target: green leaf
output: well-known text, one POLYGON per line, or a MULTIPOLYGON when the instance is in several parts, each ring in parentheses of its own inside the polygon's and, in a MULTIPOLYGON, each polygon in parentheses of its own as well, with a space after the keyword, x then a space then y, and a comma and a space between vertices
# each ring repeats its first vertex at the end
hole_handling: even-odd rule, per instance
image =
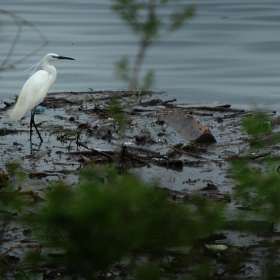
POLYGON ((270 121, 270 118, 267 113, 260 111, 244 118, 242 124, 243 129, 250 135, 254 137, 258 136, 264 133, 270 132, 272 128, 270 121))
POLYGON ((130 80, 130 73, 129 62, 127 58, 128 57, 123 57, 122 59, 116 62, 115 67, 115 71, 114 73, 115 77, 116 77, 126 83, 128 83, 130 80))
POLYGON ((142 83, 141 90, 144 91, 150 90, 155 84, 155 75, 153 70, 149 70, 143 78, 142 83))
POLYGON ((170 17, 171 25, 171 29, 176 30, 180 28, 186 21, 194 17, 195 15, 196 9, 194 5, 190 5, 179 11, 176 11, 172 13, 170 17))

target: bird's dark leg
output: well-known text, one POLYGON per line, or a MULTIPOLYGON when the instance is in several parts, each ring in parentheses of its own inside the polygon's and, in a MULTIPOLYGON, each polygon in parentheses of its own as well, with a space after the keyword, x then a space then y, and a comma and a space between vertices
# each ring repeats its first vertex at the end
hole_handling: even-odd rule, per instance
POLYGON ((32 118, 34 122, 34 118, 33 111, 34 109, 31 110, 30 126, 30 142, 32 142, 32 123, 33 125, 32 118))
POLYGON ((34 120, 35 111, 36 107, 34 107, 31 111, 30 127, 30 141, 31 143, 32 131, 32 125, 34 126, 39 137, 41 142, 43 142, 43 140, 39 132, 39 130, 38 130, 34 120))

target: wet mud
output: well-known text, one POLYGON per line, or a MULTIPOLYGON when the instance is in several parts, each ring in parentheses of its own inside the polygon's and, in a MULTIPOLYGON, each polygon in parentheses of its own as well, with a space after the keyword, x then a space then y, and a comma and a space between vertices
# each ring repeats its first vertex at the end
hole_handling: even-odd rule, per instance
MULTIPOLYGON (((35 121, 44 141, 41 145, 35 130, 30 143, 29 136, 29 114, 19 122, 10 122, 7 112, 13 105, 14 100, 6 100, 0 110, 1 124, 0 130, 2 153, 1 157, 3 174, 6 174, 5 163, 18 161, 28 178, 22 182, 14 182, 14 194, 25 198, 32 205, 44 200, 44 193, 53 181, 61 180, 71 184, 78 183, 78 171, 86 166, 107 164, 114 165, 118 170, 138 174, 146 181, 157 181, 171 200, 180 203, 187 203, 197 191, 207 200, 222 201, 228 205, 229 228, 221 235, 213 236, 209 243, 224 245, 217 253, 217 248, 201 246, 196 250, 202 254, 217 254, 217 279, 232 279, 227 276, 227 261, 218 261, 222 254, 224 259, 230 258, 233 251, 240 255, 248 255, 252 256, 239 270, 237 279, 254 279, 260 272, 262 265, 264 248, 273 245, 278 234, 273 225, 260 221, 252 221, 256 228, 256 233, 240 234, 235 227, 235 221, 230 220, 231 212, 236 211, 244 211, 231 201, 231 193, 236 184, 228 175, 231 158, 244 156, 249 146, 248 136, 241 130, 241 120, 248 112, 238 108, 232 108, 227 104, 220 104, 216 106, 212 104, 181 104, 176 99, 168 100, 166 93, 145 92, 147 93, 100 91, 96 92, 65 92, 49 94, 41 105, 45 111, 35 115, 35 121), (188 139, 189 132, 181 126, 179 131, 170 118, 168 124, 165 120, 166 115, 176 114, 179 110, 183 111, 198 123, 197 128, 201 130, 202 126, 211 134, 210 141, 197 141, 188 139), (107 107, 113 98, 122 102, 126 117, 125 123, 120 126, 114 114, 107 107)), ((12 217, 8 223, 3 221, 0 228, 2 232, 1 257, 11 268, 19 261, 26 249, 40 250, 37 243, 30 239, 32 229, 22 228, 16 221, 17 213, 5 213, 1 215, 12 217)), ((57 275, 67 274, 60 266, 53 268, 45 268, 43 279, 56 279, 57 275)), ((125 272, 125 266, 118 265, 109 273, 99 279, 122 279, 121 272, 125 272)), ((173 252, 174 267, 176 271, 176 263, 181 257, 180 252, 173 252)), ((7 277, 13 278, 12 270, 8 268, 7 277)), ((178 270, 183 274, 183 270, 181 266, 178 270)), ((191 135, 198 135, 197 131, 191 135)), ((197 129, 193 124, 192 129, 197 129)))

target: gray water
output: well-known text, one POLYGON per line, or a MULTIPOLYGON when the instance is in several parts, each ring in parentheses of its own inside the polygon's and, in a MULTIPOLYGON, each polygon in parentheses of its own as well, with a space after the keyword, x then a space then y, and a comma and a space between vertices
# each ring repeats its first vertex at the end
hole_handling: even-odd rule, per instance
MULTIPOLYGON (((195 1, 181 1, 185 4, 194 3, 197 9, 197 16, 167 40, 153 46, 149 51, 144 63, 145 69, 153 68, 156 72, 156 86, 154 90, 167 92, 170 97, 176 97, 179 102, 195 103, 214 102, 227 103, 244 108, 254 105, 278 110, 280 106, 280 1, 242 0, 238 1, 210 0, 197 0, 195 1)), ((114 90, 125 89, 125 85, 114 77, 114 63, 124 55, 128 55, 132 59, 137 51, 137 42, 134 36, 110 9, 111 2, 107 0, 73 0, 65 1, 11 0, 1 4, 1 9, 11 12, 36 26, 47 38, 49 44, 15 67, 0 73, 0 92, 1 100, 6 100, 18 93, 31 72, 22 72, 43 58, 45 54, 52 52, 65 56, 74 57, 76 61, 56 61, 55 65, 58 71, 58 79, 51 91, 86 91, 90 88, 96 90, 114 90)), ((20 39, 9 63, 11 64, 31 53, 42 45, 42 40, 30 26, 23 24, 20 39)), ((17 33, 18 27, 10 15, 0 13, 0 63, 4 60, 17 33)))

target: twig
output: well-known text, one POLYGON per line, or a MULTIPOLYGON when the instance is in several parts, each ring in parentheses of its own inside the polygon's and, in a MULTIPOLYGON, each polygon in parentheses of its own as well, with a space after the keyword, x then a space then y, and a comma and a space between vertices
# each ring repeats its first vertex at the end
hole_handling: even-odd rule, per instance
POLYGON ((177 106, 174 108, 180 108, 188 110, 202 110, 213 111, 228 112, 232 112, 245 113, 245 110, 241 109, 230 108, 217 106, 209 107, 211 106, 194 106, 188 107, 175 105, 177 106))
POLYGON ((32 52, 20 59, 13 63, 14 65, 22 62, 40 50, 48 44, 48 42, 47 38, 43 35, 38 28, 31 23, 16 15, 8 11, 0 9, 0 13, 8 15, 14 19, 18 26, 18 31, 13 43, 7 56, 3 62, 0 67, 0 72, 10 67, 10 65, 5 66, 9 60, 12 54, 19 39, 21 31, 22 26, 22 22, 23 24, 28 26, 36 32, 42 40, 43 42, 44 43, 32 52))
POLYGON ((266 157, 270 155, 270 152, 267 152, 263 153, 254 155, 240 156, 236 155, 232 156, 226 160, 229 160, 227 161, 236 160, 253 160, 266 157))
POLYGON ((7 266, 10 271, 15 279, 17 279, 17 278, 12 269, 8 261, 4 258, 2 258, 2 260, 7 266))
POLYGON ((126 156, 127 157, 133 160, 135 160, 142 164, 147 165, 151 164, 150 163, 150 161, 146 161, 146 160, 139 158, 141 157, 132 156, 131 154, 127 153, 126 156))
POLYGON ((18 29, 17 34, 8 53, 6 57, 0 66, 0 72, 2 68, 3 70, 6 64, 9 60, 15 48, 15 46, 16 46, 21 34, 22 30, 22 25, 20 25, 17 18, 15 16, 14 19, 17 23, 18 21, 18 29))
POLYGON ((114 158, 114 157, 104 152, 96 150, 97 149, 89 148, 88 146, 81 142, 77 141, 76 142, 77 146, 81 146, 91 151, 104 156, 110 159, 111 160, 115 159, 114 158))
POLYGON ((33 244, 35 245, 30 244, 26 245, 20 244, 16 244, 5 251, 1 253, 0 252, 0 257, 2 257, 11 251, 17 248, 36 248, 39 246, 36 244, 37 245, 33 244))
POLYGON ((35 201, 44 201, 44 199, 39 196, 38 193, 33 190, 25 191, 21 191, 21 186, 19 186, 17 191, 16 189, 16 191, 11 193, 7 193, 7 195, 18 196, 24 196, 28 195, 32 197, 34 200, 35 201))
POLYGON ((25 279, 29 280, 29 279, 25 272, 24 271, 19 269, 20 272, 24 275, 25 279))
POLYGON ((124 146, 128 149, 139 151, 144 153, 158 155, 156 156, 160 155, 160 153, 156 151, 145 148, 135 146, 129 145, 123 145, 125 144, 121 145, 124 146))
POLYGON ((79 140, 81 132, 83 132, 81 131, 87 127, 87 123, 85 123, 85 124, 81 126, 80 130, 79 130, 76 138, 77 140, 76 139, 77 148, 78 150, 78 143, 81 143, 79 140))

